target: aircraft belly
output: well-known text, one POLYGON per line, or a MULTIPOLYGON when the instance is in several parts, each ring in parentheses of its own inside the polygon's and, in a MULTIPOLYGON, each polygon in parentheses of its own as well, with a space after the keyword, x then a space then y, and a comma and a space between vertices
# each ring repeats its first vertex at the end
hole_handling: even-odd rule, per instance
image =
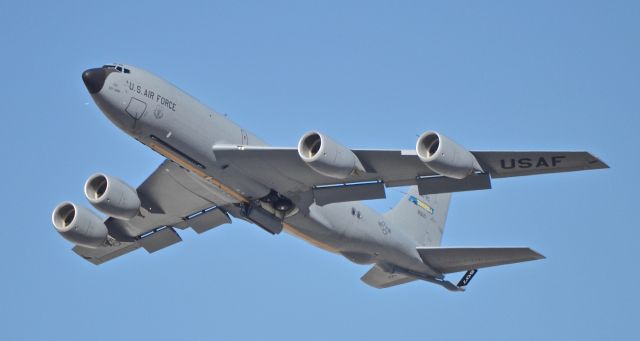
POLYGON ((388 232, 380 222, 384 221, 379 214, 366 206, 358 203, 341 203, 322 206, 310 205, 308 216, 300 213, 286 219, 285 231, 308 242, 313 245, 325 250, 342 255, 351 261, 358 264, 369 264, 373 263, 388 264, 418 272, 433 275, 420 259, 415 247, 416 245, 400 231, 388 232))
POLYGON ((425 266, 415 248, 417 244, 401 230, 391 229, 381 215, 369 207, 358 202, 325 205, 321 209, 322 215, 327 218, 327 223, 338 237, 335 243, 341 254, 351 261, 358 264, 367 264, 372 263, 389 264, 421 273, 437 275, 425 266))
POLYGON ((307 216, 301 213, 299 213, 285 219, 285 226, 284 230, 289 233, 308 242, 313 245, 325 250, 335 253, 340 252, 343 246, 343 241, 340 234, 329 226, 324 219, 311 215, 312 216, 307 216))

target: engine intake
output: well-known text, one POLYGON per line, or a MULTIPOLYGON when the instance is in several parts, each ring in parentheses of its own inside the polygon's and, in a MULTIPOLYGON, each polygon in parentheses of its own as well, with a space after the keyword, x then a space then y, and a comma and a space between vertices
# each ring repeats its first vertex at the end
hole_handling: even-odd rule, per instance
POLYGON ((298 151, 299 155, 306 164, 316 172, 326 176, 338 179, 344 179, 355 174, 360 174, 365 172, 364 168, 355 154, 349 149, 341 145, 327 136, 317 132, 307 132, 300 140, 298 146, 298 151))
POLYGON ((437 132, 428 131, 422 134, 417 141, 416 150, 419 158, 425 165, 438 174, 451 178, 458 179, 463 179, 470 175, 476 171, 482 171, 482 169, 474 156, 468 151, 447 137, 437 132))
POLYGON ((102 219, 94 213, 88 209, 77 205, 71 202, 63 202, 54 209, 52 216, 52 222, 56 230, 67 240, 77 245, 91 248, 95 248, 104 244, 107 238, 108 231, 102 219))
POLYGON ((138 214, 141 204, 139 197, 135 189, 118 179, 104 174, 99 173, 91 176, 86 182, 84 188, 85 196, 94 207, 103 213, 115 218, 124 220, 128 220, 134 217, 138 214))

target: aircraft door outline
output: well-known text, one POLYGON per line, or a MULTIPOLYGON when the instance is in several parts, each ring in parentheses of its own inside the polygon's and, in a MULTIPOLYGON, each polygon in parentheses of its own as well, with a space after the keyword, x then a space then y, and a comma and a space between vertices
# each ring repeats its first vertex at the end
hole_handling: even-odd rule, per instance
POLYGON ((130 101, 125 110, 130 116, 136 120, 138 120, 142 117, 146 110, 147 104, 144 102, 134 97, 131 97, 130 101))

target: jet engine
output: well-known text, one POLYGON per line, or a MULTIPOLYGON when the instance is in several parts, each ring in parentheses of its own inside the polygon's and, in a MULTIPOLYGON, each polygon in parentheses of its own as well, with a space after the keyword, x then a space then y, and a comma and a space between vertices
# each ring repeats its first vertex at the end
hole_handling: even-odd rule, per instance
POLYGON ((52 216, 52 221, 55 228, 65 239, 77 245, 92 248, 100 247, 107 239, 108 231, 102 219, 94 213, 88 209, 77 205, 71 202, 63 202, 54 209, 52 216))
POLYGON ((340 179, 344 179, 355 174, 364 173, 365 171, 360 161, 352 151, 336 142, 325 135, 317 132, 307 132, 300 140, 298 146, 298 151, 299 155, 306 164, 316 172, 329 177, 340 179))
POLYGON ((437 132, 429 131, 422 134, 417 141, 416 150, 417 154, 422 162, 433 171, 441 175, 451 178, 458 179, 462 179, 470 175, 476 171, 482 171, 482 169, 474 156, 468 151, 447 137, 437 132))
POLYGON ((118 179, 104 174, 99 173, 91 176, 86 182, 84 188, 85 195, 91 204, 97 209, 105 214, 118 219, 127 220, 133 218, 138 214, 141 204, 139 197, 135 189, 118 179))

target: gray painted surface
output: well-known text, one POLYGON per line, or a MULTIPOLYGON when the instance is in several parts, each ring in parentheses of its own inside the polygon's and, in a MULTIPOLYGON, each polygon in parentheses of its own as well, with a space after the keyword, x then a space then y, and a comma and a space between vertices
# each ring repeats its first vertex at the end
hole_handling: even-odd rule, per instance
MULTIPOLYGON (((442 278, 452 268, 466 270, 460 263, 467 259, 466 266, 507 263, 538 258, 504 255, 480 264, 469 262, 476 249, 449 249, 440 253, 417 248, 427 246, 434 251, 441 244, 451 193, 420 196, 416 186, 387 214, 382 215, 360 202, 339 202, 343 194, 347 199, 384 197, 384 187, 416 185, 421 177, 441 175, 426 167, 413 150, 351 150, 331 140, 332 148, 322 155, 324 174, 334 159, 341 165, 357 165, 352 172, 329 172, 332 176, 324 175, 303 159, 297 148, 274 148, 164 80, 139 68, 126 65, 128 72, 92 72, 99 75, 106 75, 106 79, 84 80, 91 87, 93 99, 106 116, 124 132, 168 158, 136 191, 141 203, 139 214, 129 219, 108 218, 105 223, 110 235, 105 245, 95 248, 76 246, 74 251, 96 265, 144 246, 153 252, 180 240, 172 226, 182 228, 191 226, 199 233, 229 221, 227 214, 258 224, 272 233, 279 233, 281 228, 319 247, 343 255, 354 263, 375 265, 362 279, 366 283, 379 288, 405 283, 418 278, 455 290, 460 289, 442 278), (215 206, 216 210, 200 216, 193 215, 215 206), (443 253, 453 266, 444 267, 443 253), (321 186, 339 186, 346 186, 323 191, 321 186), (143 238, 142 236, 163 226, 169 226, 143 238)), ((482 188, 490 188, 489 178, 602 168, 608 167, 588 152, 471 152, 484 171, 482 188)), ((439 192, 466 190, 469 186, 449 178, 437 184, 439 192)), ((485 258, 496 255, 482 251, 485 258)))

